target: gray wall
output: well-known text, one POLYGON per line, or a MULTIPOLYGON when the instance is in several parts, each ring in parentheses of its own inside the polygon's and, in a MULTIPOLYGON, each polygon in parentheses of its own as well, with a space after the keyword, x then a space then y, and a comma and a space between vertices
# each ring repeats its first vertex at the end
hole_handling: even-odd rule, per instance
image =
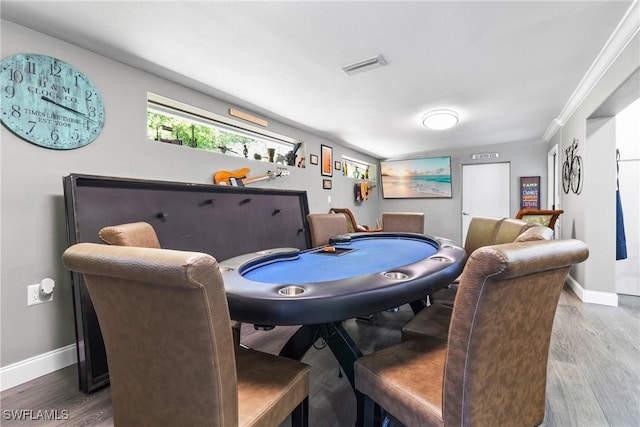
POLYGON ((510 192, 510 216, 514 217, 519 209, 520 198, 519 193, 519 177, 524 176, 541 176, 541 207, 546 209, 546 188, 547 184, 546 175, 546 167, 547 148, 543 139, 534 141, 488 145, 478 147, 458 149, 447 151, 430 152, 424 157, 445 156, 451 156, 452 189, 453 194, 451 199, 382 199, 381 206, 383 211, 416 211, 425 213, 425 233, 447 237, 461 244, 462 234, 462 185, 461 181, 462 165, 498 162, 509 162, 511 171, 510 192), (499 153, 499 158, 491 160, 472 160, 470 156, 474 153, 499 153))
MULTIPOLYGON (((267 163, 150 141, 146 139, 146 105, 147 91, 172 98, 226 116, 229 107, 246 108, 213 98, 90 52, 3 20, 2 25, 2 57, 25 52, 48 54, 73 64, 86 74, 102 92, 106 108, 106 121, 104 130, 97 140, 84 148, 68 151, 57 151, 41 148, 18 138, 1 125, 1 276, 1 343, 0 364, 4 366, 74 343, 73 310, 69 274, 61 264, 60 257, 67 245, 62 186, 62 177, 72 173, 78 173, 211 184, 213 172, 221 169, 232 170, 248 166, 256 176, 270 169, 267 163), (53 302, 26 307, 26 286, 40 282, 44 277, 53 277, 57 282, 53 302)), ((333 206, 352 208, 361 223, 374 223, 380 209, 377 193, 357 208, 353 201, 353 186, 357 180, 340 176, 333 176, 333 190, 323 190, 319 166, 307 165, 307 169, 289 168, 290 175, 273 180, 252 184, 256 186, 307 190, 311 212, 327 212, 329 208, 327 197, 331 195, 333 206)), ((320 144, 332 145, 336 161, 344 154, 369 162, 376 160, 335 143, 270 119, 268 130, 305 141, 307 153, 320 154, 320 144)))
POLYGON ((571 275, 587 290, 600 292, 615 293, 615 232, 616 228, 615 209, 615 190, 616 186, 615 167, 615 131, 613 121, 605 118, 589 120, 594 111, 621 85, 630 77, 640 64, 640 36, 636 35, 630 42, 564 125, 554 136, 548 147, 559 144, 560 167, 565 158, 564 150, 569 147, 575 137, 579 140, 578 154, 583 158, 584 188, 580 195, 571 193, 561 195, 561 206, 566 212, 560 217, 562 228, 561 237, 566 238, 572 237, 585 241, 590 249, 590 255, 587 261, 574 267, 571 275))

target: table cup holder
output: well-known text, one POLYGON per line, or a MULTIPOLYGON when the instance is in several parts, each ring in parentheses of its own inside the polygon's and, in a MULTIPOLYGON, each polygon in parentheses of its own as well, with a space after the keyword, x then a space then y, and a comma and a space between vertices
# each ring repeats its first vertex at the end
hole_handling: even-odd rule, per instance
POLYGON ((306 292, 306 291, 303 287, 290 285, 279 289, 278 294, 285 296, 299 296, 306 292))
POLYGON ((384 276, 391 279, 398 280, 404 280, 410 277, 406 274, 401 272, 395 271, 389 271, 382 274, 384 275, 384 276))

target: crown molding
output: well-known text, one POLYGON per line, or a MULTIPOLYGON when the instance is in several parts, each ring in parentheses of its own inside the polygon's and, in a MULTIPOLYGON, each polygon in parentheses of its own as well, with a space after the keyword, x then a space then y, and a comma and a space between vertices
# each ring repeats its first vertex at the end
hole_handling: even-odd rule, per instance
POLYGON ((640 29, 640 13, 638 0, 634 1, 588 70, 580 83, 569 99, 558 117, 554 119, 545 132, 543 138, 545 141, 549 142, 559 128, 563 126, 574 113, 630 42, 638 33, 640 29))

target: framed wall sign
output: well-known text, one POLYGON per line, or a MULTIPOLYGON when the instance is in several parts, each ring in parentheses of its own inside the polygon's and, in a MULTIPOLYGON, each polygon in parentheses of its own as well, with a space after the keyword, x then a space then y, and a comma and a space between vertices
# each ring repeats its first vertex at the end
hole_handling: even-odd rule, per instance
POLYGON ((329 179, 323 179, 323 189, 332 189, 332 181, 329 179))
POLYGON ((325 145, 321 145, 321 176, 327 176, 331 177, 333 174, 333 148, 325 145))
POLYGON ((540 176, 531 176, 529 177, 520 177, 520 208, 540 209, 540 176))
POLYGON ((318 156, 313 154, 311 154, 310 157, 310 163, 313 165, 317 165, 318 163, 318 156))

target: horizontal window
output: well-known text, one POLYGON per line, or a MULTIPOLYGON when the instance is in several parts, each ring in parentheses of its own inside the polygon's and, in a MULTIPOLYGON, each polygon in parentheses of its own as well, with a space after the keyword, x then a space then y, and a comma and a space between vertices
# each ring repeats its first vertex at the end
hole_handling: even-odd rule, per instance
POLYGON ((303 166, 301 161, 296 163, 296 159, 304 159, 299 149, 302 145, 299 141, 242 123, 238 121, 157 95, 148 93, 147 120, 147 137, 152 140, 164 143, 168 143, 250 159, 269 161, 292 166, 303 166))
POLYGON ((352 178, 365 180, 372 181, 376 181, 377 173, 376 165, 372 164, 353 158, 346 156, 342 156, 342 165, 343 175, 352 178))

